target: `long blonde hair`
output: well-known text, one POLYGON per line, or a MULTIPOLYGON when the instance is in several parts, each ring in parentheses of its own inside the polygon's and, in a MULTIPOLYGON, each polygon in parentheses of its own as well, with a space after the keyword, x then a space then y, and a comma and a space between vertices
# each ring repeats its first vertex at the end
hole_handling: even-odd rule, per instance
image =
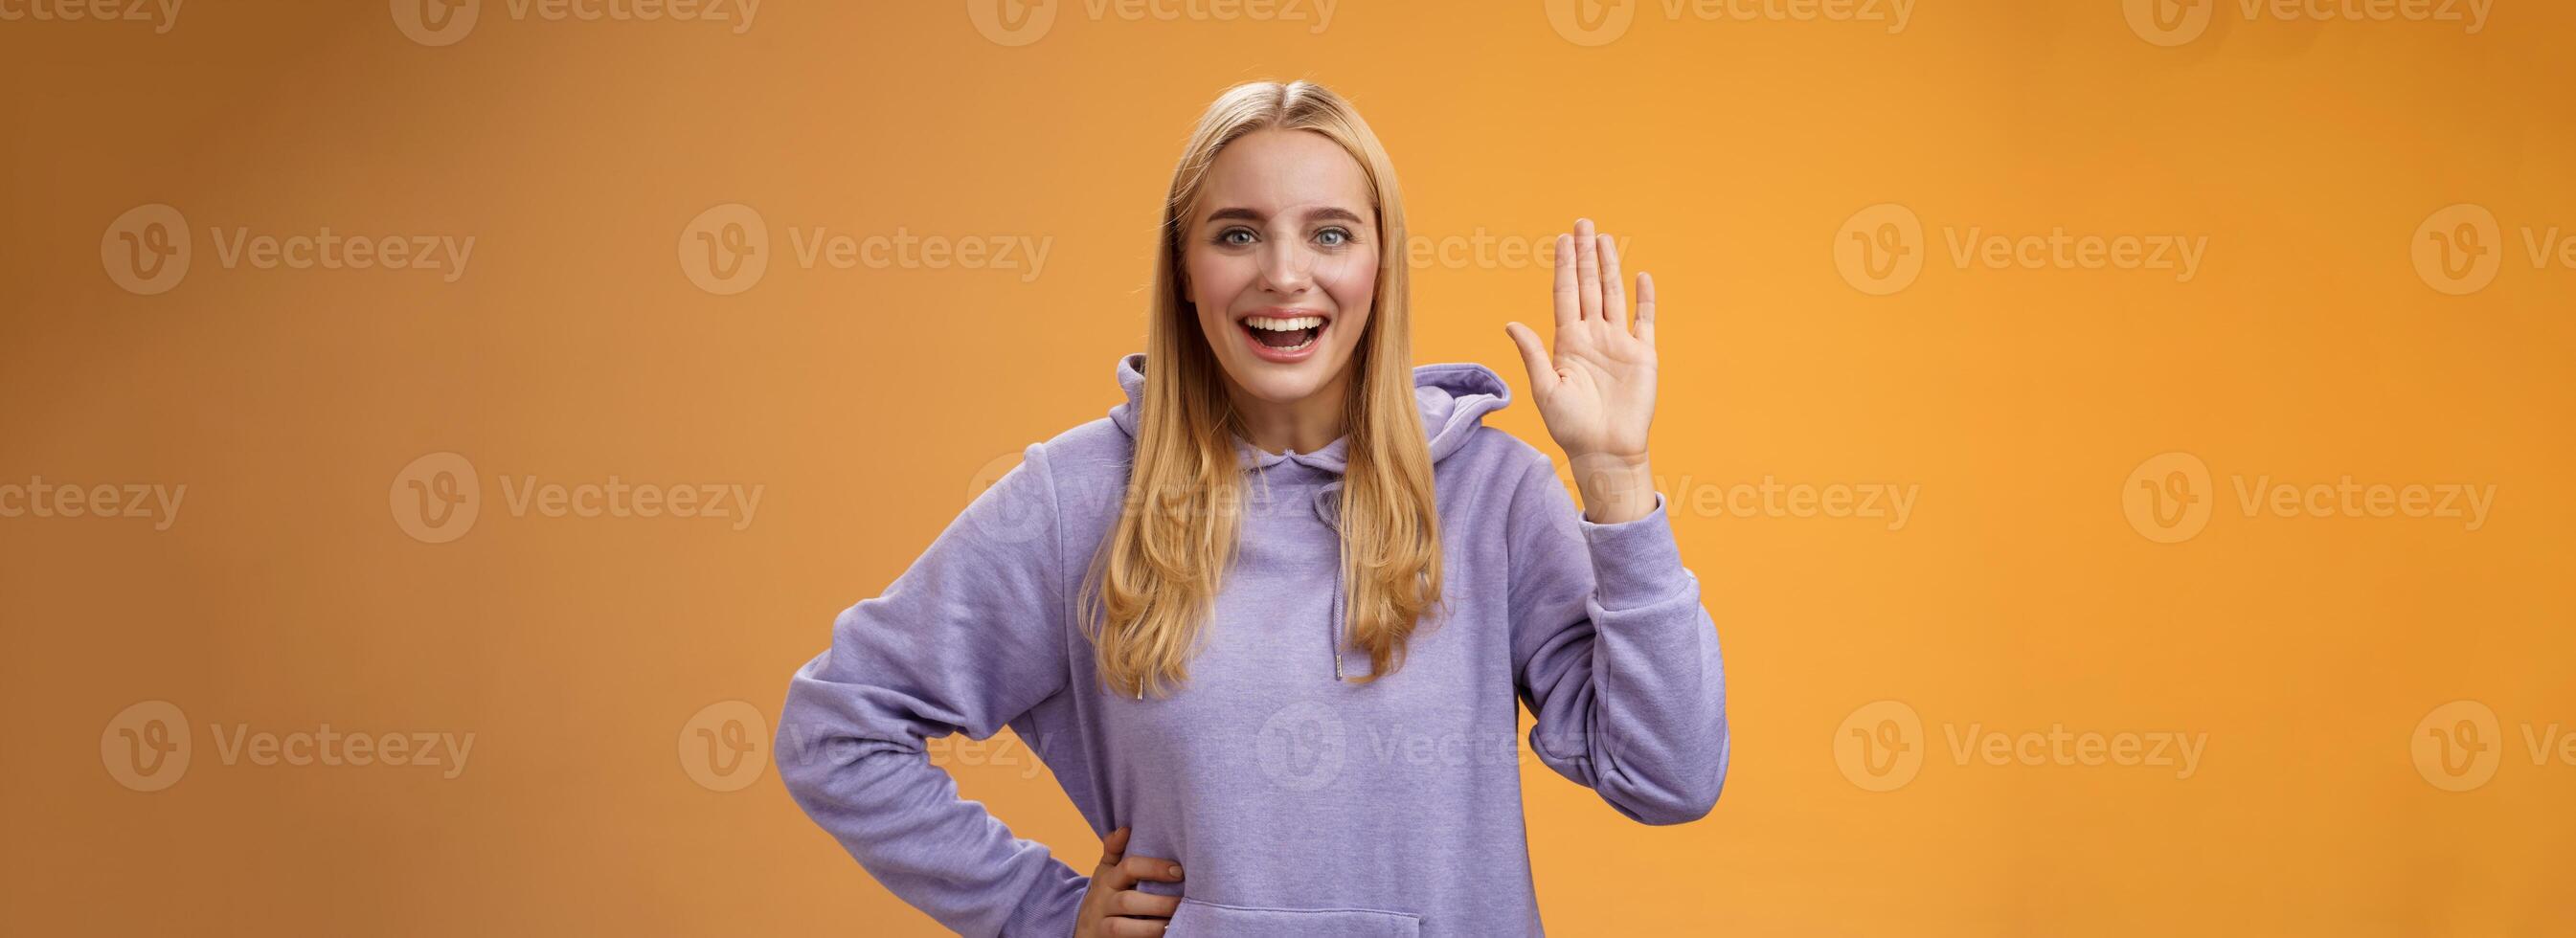
POLYGON ((1095 557, 1083 587, 1085 632, 1093 639, 1102 686, 1114 693, 1139 696, 1188 679, 1187 666, 1237 548, 1245 483, 1235 438, 1241 431, 1216 357, 1180 282, 1189 221, 1198 209, 1208 170, 1221 148, 1251 131, 1273 128, 1316 132, 1336 142, 1360 164, 1369 179, 1377 222, 1378 269, 1371 313, 1348 366, 1355 377, 1344 406, 1349 441, 1338 512, 1348 619, 1344 646, 1366 648, 1373 666, 1361 684, 1397 671, 1417 622, 1441 597, 1441 560, 1432 467, 1414 388, 1410 349, 1405 220, 1391 163, 1371 129, 1345 101, 1320 85, 1297 81, 1243 83, 1227 90, 1202 114, 1176 169, 1162 217, 1132 474, 1120 518, 1095 557))

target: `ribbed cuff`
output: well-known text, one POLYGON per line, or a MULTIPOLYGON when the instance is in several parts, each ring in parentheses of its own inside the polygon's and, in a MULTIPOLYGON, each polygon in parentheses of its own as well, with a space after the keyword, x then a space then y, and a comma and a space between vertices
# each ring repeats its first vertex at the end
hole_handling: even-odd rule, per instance
POLYGON ((1027 935, 1048 938, 1070 938, 1078 927, 1081 904, 1089 889, 1091 876, 1079 875, 1068 883, 1060 883, 1051 890, 1034 890, 1024 897, 1024 902, 1005 929, 1005 936, 1027 935))
POLYGON ((1689 574, 1683 563, 1669 521, 1664 493, 1657 491, 1653 508, 1644 516, 1626 522, 1600 524, 1578 515, 1578 525, 1589 547, 1596 582, 1594 598, 1606 611, 1646 606, 1680 593, 1688 583, 1689 574))

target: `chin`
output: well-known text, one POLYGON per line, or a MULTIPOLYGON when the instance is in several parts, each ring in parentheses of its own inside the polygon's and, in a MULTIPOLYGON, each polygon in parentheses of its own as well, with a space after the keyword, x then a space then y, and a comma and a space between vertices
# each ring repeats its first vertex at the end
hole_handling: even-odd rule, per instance
POLYGON ((1237 365, 1244 370, 1235 372, 1235 382, 1248 394, 1254 398, 1274 404, 1292 404, 1312 396, 1326 384, 1334 366, 1319 358, 1291 366, 1256 361, 1237 365))

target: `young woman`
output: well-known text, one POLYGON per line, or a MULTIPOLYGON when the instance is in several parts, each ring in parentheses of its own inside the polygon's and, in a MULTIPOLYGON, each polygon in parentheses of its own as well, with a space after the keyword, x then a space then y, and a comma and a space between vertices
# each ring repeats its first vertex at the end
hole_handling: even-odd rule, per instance
POLYGON ((779 724, 779 774, 800 805, 889 890, 958 932, 975 935, 1540 935, 1524 833, 1516 730, 1520 704, 1534 713, 1531 752, 1635 821, 1669 825, 1703 817, 1718 798, 1730 755, 1719 641, 1652 485, 1646 450, 1656 382, 1653 283, 1640 272, 1632 322, 1612 241, 1583 220, 1556 242, 1554 358, 1526 326, 1508 323, 1547 430, 1574 471, 1585 510, 1579 515, 1546 454, 1480 421, 1512 398, 1501 378, 1478 364, 1411 365, 1404 216, 1389 159, 1361 117, 1327 89, 1302 82, 1233 87, 1202 116, 1175 175, 1163 217, 1147 350, 1118 362, 1125 403, 1040 445, 970 505, 886 591, 841 613, 829 648, 795 674, 779 724), (984 740, 1007 724, 1037 753, 1104 842, 1105 858, 1087 877, 1009 830, 925 759, 925 739, 959 732, 984 740))

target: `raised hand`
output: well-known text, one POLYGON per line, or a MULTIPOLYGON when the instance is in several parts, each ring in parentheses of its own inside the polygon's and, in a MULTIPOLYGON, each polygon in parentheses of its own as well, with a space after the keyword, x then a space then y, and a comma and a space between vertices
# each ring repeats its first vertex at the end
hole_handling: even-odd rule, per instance
POLYGON ((1647 441, 1654 408, 1658 359, 1654 345, 1655 297, 1652 279, 1642 271, 1636 278, 1637 309, 1631 322, 1617 249, 1609 236, 1596 233, 1589 219, 1579 219, 1572 235, 1560 235, 1556 242, 1554 297, 1556 339, 1553 358, 1534 332, 1517 322, 1506 323, 1506 332, 1518 348, 1528 370, 1531 389, 1549 434, 1566 455, 1593 521, 1609 523, 1643 517, 1653 506, 1651 475, 1647 470, 1647 441))

